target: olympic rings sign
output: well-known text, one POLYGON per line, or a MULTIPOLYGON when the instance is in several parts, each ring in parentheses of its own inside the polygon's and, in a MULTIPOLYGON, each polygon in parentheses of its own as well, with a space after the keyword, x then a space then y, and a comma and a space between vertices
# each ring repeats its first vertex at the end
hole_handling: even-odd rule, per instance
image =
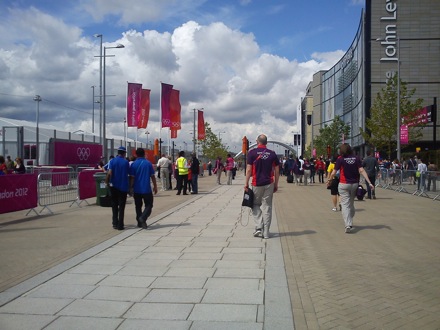
POLYGON ((87 160, 90 156, 90 148, 78 147, 77 150, 77 156, 78 156, 80 160, 87 160))

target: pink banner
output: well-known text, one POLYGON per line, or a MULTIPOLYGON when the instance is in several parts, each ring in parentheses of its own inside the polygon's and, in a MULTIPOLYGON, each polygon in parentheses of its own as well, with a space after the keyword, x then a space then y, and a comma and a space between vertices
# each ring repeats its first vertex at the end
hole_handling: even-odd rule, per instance
POLYGON ((0 214, 33 208, 37 207, 37 174, 12 174, 10 175, 4 175, 0 176, 0 214))
POLYGON ((137 128, 147 128, 149 118, 150 110, 150 92, 152 92, 148 89, 142 89, 141 94, 141 111, 140 115, 138 119, 138 124, 137 128))
POLYGON ((426 124, 430 122, 431 120, 431 106, 426 106, 426 107, 416 110, 415 115, 412 117, 404 117, 404 122, 409 126, 416 126, 422 124, 426 124))
POLYGON ((78 181, 79 199, 82 200, 89 198, 95 197, 97 196, 95 179, 93 175, 96 173, 103 173, 103 171, 101 170, 90 169, 86 169, 78 173, 78 181))
POLYGON ((204 115, 203 111, 199 110, 198 111, 198 128, 197 139, 200 140, 204 140, 206 136, 205 128, 204 115))
POLYGON ((77 142, 59 141, 51 139, 50 149, 51 157, 51 161, 53 165, 60 166, 65 166, 74 164, 76 165, 81 164, 95 166, 101 160, 102 154, 102 145, 98 144, 77 142))
POLYGON ((162 87, 161 92, 161 114, 162 128, 165 127, 171 127, 171 123, 170 102, 170 98, 173 85, 165 84, 166 83, 161 83, 162 87))
POLYGON ((177 130, 181 129, 181 112, 180 95, 180 91, 178 90, 172 89, 171 93, 170 94, 170 116, 171 124, 170 129, 173 130, 177 130))
POLYGON ((132 83, 128 83, 127 104, 127 127, 138 127, 138 119, 141 112, 141 96, 142 84, 132 83))
POLYGON ((401 125, 400 130, 400 140, 401 144, 407 144, 409 143, 409 139, 408 126, 406 125, 401 125))

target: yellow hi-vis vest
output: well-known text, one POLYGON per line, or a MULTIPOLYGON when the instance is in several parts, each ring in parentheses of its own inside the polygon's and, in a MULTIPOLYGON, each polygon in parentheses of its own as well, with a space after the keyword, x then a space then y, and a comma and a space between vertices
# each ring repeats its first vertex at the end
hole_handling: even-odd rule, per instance
POLYGON ((188 168, 186 166, 187 162, 185 158, 183 157, 179 157, 177 160, 178 171, 179 175, 187 175, 188 173, 188 168))

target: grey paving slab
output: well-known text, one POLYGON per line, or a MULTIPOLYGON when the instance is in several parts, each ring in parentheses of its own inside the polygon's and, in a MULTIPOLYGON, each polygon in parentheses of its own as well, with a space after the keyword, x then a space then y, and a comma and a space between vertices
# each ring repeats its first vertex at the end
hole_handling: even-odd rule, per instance
POLYGON ((152 289, 148 294, 143 300, 142 302, 170 303, 200 303, 206 291, 205 289, 152 289))
POLYGON ((107 277, 107 275, 93 274, 75 274, 63 273, 51 279, 50 279, 49 283, 54 284, 65 284, 67 283, 72 285, 76 284, 81 285, 92 285, 96 284, 101 281, 105 278, 107 277))
POLYGON ((208 289, 205 294, 203 298, 202 303, 210 303, 233 304, 245 304, 256 305, 263 304, 264 290, 244 289, 233 289, 223 288, 221 289, 208 289))
POLYGON ((168 268, 169 267, 161 266, 133 266, 127 265, 127 266, 121 269, 117 274, 117 275, 134 276, 143 276, 154 277, 161 276, 167 272, 168 268))
POLYGON ((37 314, 44 315, 53 315, 74 301, 73 299, 42 298, 24 297, 20 297, 7 304, 1 307, 0 308, 0 313, 16 313, 20 314, 37 315, 37 314))
POLYGON ((235 260, 254 261, 264 261, 266 258, 265 254, 261 253, 262 254, 246 253, 234 253, 230 254, 226 253, 223 256, 222 260, 224 261, 231 260, 235 260))
POLYGON ((240 322, 256 322, 257 314, 257 305, 247 305, 225 304, 197 304, 192 311, 188 318, 189 320, 208 321, 217 321, 240 322))
POLYGON ((163 303, 135 303, 127 312, 124 316, 126 318, 144 319, 175 320, 187 320, 189 315, 193 309, 194 305, 193 304, 163 303))
POLYGON ((238 278, 228 278, 220 277, 218 278, 209 278, 204 286, 204 287, 209 289, 214 288, 227 288, 231 289, 233 288, 240 289, 247 288, 251 289, 258 290, 260 283, 260 279, 238 278))
POLYGON ((95 300, 79 299, 74 301, 69 305, 62 310, 58 312, 58 315, 71 316, 96 317, 119 318, 133 305, 133 302, 113 301, 95 300))
MULTIPOLYGON (((259 330, 263 329, 263 323, 256 323, 234 322, 214 322, 194 321, 191 327, 191 330, 208 330, 206 329, 213 330, 259 330)), ((282 327, 277 329, 283 329, 282 327)))
POLYGON ((243 268, 259 269, 263 267, 264 267, 264 262, 257 260, 218 260, 215 265, 215 267, 220 268, 236 268, 234 269, 243 268))
POLYGON ((263 279, 265 274, 265 273, 264 269, 248 268, 218 268, 214 275, 215 278, 220 278, 241 279, 239 278, 246 279, 263 279))
POLYGON ((217 259, 221 259, 222 257, 222 253, 205 253, 202 252, 198 253, 183 253, 180 259, 196 259, 203 260, 210 259, 208 260, 217 259))
POLYGON ((160 320, 150 320, 126 319, 117 330, 137 330, 141 329, 156 330, 189 330, 191 326, 191 321, 182 321, 160 320))
POLYGON ((203 267, 205 268, 187 267, 188 268, 180 267, 174 267, 176 268, 171 268, 162 276, 187 277, 193 276, 198 277, 212 277, 214 273, 217 270, 214 268, 209 268, 203 267))
POLYGON ((169 266, 173 268, 180 268, 178 267, 185 268, 193 268, 191 267, 200 268, 213 268, 217 260, 213 260, 205 259, 201 260, 195 259, 185 259, 183 260, 175 260, 170 263, 169 266))
POLYGON ((57 330, 61 329, 66 330, 90 329, 99 330, 108 330, 117 329, 123 320, 115 318, 107 318, 85 317, 63 316, 58 318, 46 327, 43 329, 48 330, 57 330))
POLYGON ((18 329, 35 330, 39 330, 43 328, 57 318, 55 316, 43 315, 34 315, 12 314, 0 314, 0 328, 5 330, 10 329, 18 329))
POLYGON ((84 299, 95 300, 118 301, 137 302, 141 301, 148 293, 150 289, 135 287, 130 287, 112 286, 100 285, 92 292, 87 295, 84 299))
POLYGON ((100 285, 115 287, 119 287, 117 286, 123 287, 144 288, 148 288, 149 286, 157 277, 145 276, 122 275, 112 275, 108 276, 97 284, 100 285))
POLYGON ((152 288, 185 288, 189 289, 191 288, 198 289, 202 289, 207 280, 207 278, 181 277, 159 277, 149 286, 152 288))
POLYGON ((42 298, 59 298, 76 299, 85 297, 88 294, 95 289, 94 285, 68 284, 65 283, 61 284, 48 283, 50 284, 44 284, 29 292, 23 295, 27 297, 42 298))

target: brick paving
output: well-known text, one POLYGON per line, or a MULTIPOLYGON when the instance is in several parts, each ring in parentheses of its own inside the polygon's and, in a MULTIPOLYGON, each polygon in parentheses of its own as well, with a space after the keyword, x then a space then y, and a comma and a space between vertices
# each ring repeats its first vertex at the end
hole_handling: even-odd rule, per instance
POLYGON ((378 188, 377 200, 355 201, 356 213, 354 220, 355 231, 345 235, 341 212, 333 212, 329 191, 323 185, 295 186, 281 179, 280 193, 276 194, 275 203, 295 324, 295 329, 440 329, 440 203, 430 199, 378 188))

